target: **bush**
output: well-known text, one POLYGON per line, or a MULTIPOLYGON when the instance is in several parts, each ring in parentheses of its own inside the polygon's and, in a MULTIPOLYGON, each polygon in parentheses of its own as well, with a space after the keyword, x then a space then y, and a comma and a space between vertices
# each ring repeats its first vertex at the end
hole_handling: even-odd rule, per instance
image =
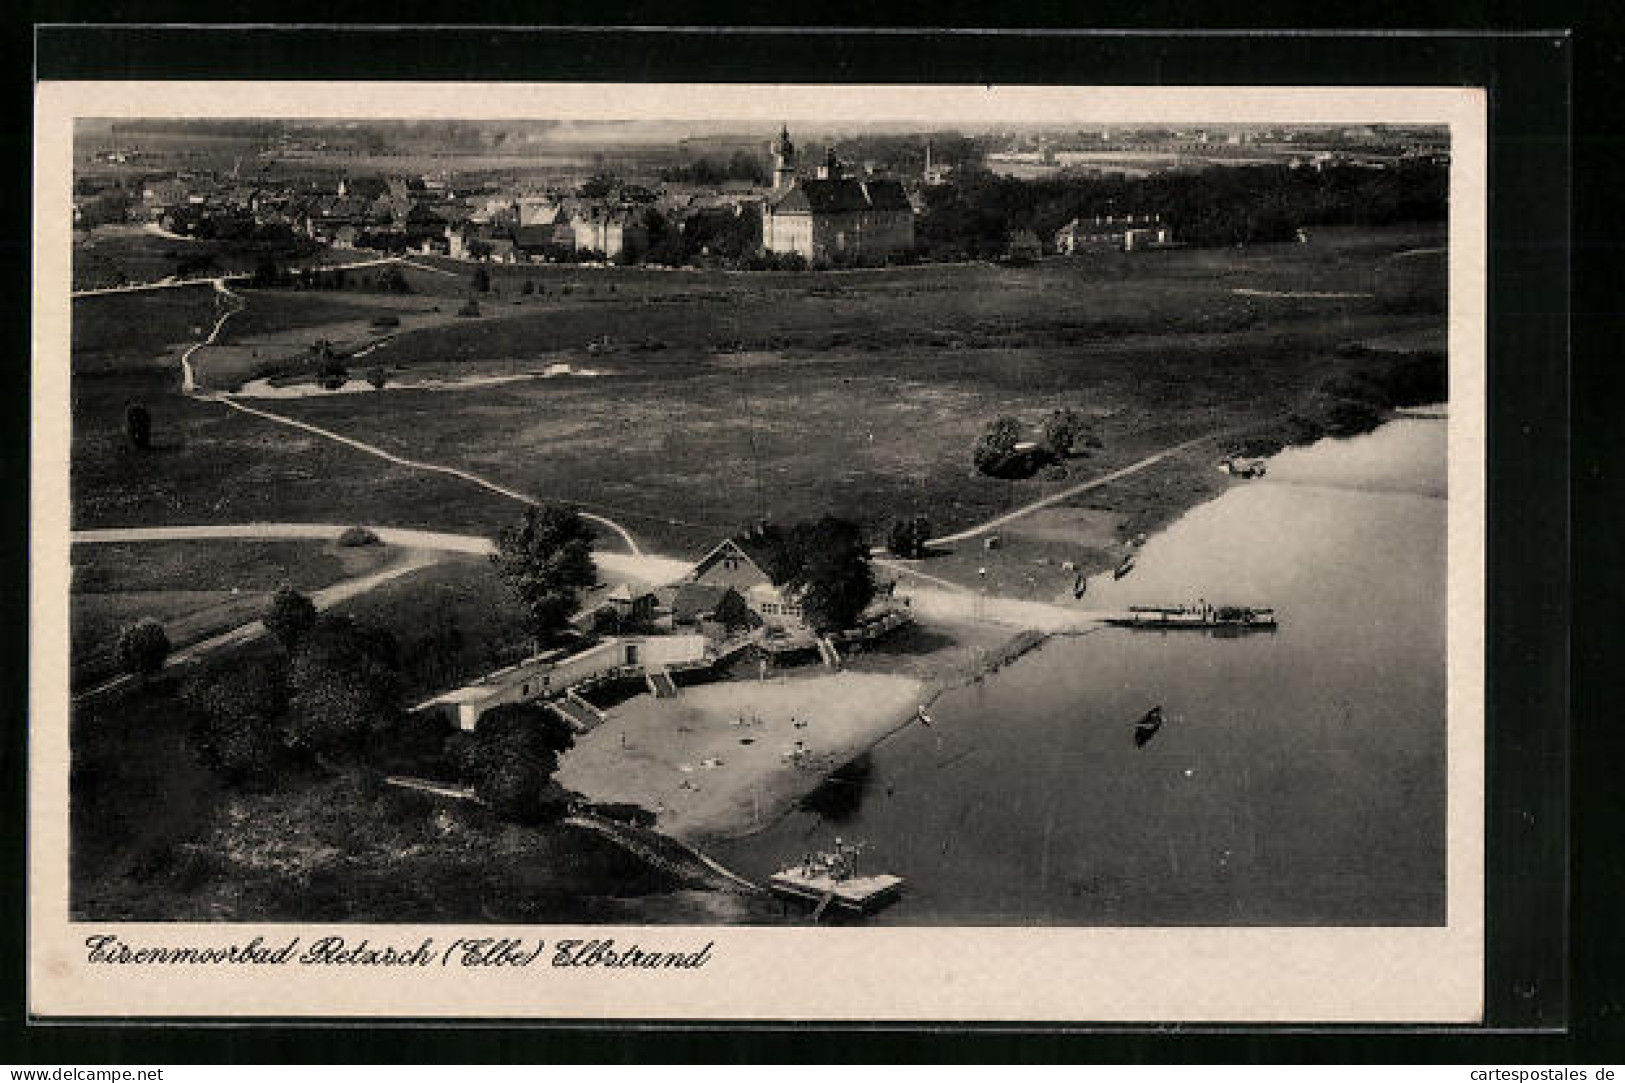
POLYGON ((926 543, 930 535, 929 521, 923 516, 915 516, 909 519, 901 520, 892 525, 888 539, 888 547, 893 554, 903 559, 917 559, 926 555, 926 543))
POLYGON ((151 450, 151 415, 140 402, 132 402, 125 407, 125 425, 127 437, 131 445, 140 451, 151 450))
POLYGON ((1073 453, 1075 447, 1084 433, 1084 423, 1082 417, 1075 411, 1069 408, 1055 410, 1045 421, 1042 437, 1042 444, 1057 458, 1064 458, 1073 453))
POLYGON ((268 630, 286 650, 292 650, 304 635, 316 624, 318 615, 316 606, 308 597, 297 591, 289 584, 282 584, 274 593, 262 620, 268 630))
POLYGON ((531 824, 562 811, 568 800, 552 782, 559 755, 574 746, 574 734, 566 723, 552 712, 534 703, 505 704, 485 713, 470 738, 455 743, 461 757, 461 775, 474 785, 476 794, 501 818, 531 824))
POLYGON ((456 314, 460 317, 478 317, 480 314, 480 308, 478 302, 471 299, 459 307, 456 314))
POLYGON ((398 720, 402 707, 403 686, 397 671, 399 657, 392 637, 383 632, 328 614, 304 637, 288 668, 290 697, 287 725, 288 742, 293 747, 350 758, 357 757, 374 737, 389 730, 398 720))
POLYGON ((148 677, 162 670, 171 648, 167 634, 161 624, 153 618, 143 618, 122 631, 117 642, 116 656, 121 668, 128 673, 142 677, 148 677))
POLYGON ((1020 441, 1020 424, 1014 417, 1001 417, 991 422, 973 449, 973 463, 979 472, 992 476, 1002 476, 1014 454, 1015 445, 1020 441))
POLYGON ((339 544, 348 547, 357 547, 377 545, 382 545, 381 539, 375 532, 365 526, 352 526, 341 533, 338 539, 339 544))
POLYGON ((387 748, 383 752, 381 767, 432 777, 444 777, 449 774, 447 743, 456 728, 449 712, 439 707, 405 714, 386 735, 387 748))
POLYGON ((371 325, 375 328, 384 329, 395 328, 399 326, 400 322, 399 318, 392 314, 387 314, 374 317, 371 321, 371 325))
POLYGON ((342 360, 336 356, 326 355, 319 362, 317 368, 317 375, 321 386, 329 390, 336 390, 342 387, 348 379, 348 369, 342 360))
POLYGON ((386 386, 388 379, 388 372, 383 366, 375 366, 367 373, 367 380, 372 387, 377 390, 381 390, 386 386))
POLYGON ((279 660, 216 667, 193 679, 183 691, 183 699, 199 716, 188 737, 204 762, 231 784, 264 784, 271 780, 281 749, 279 724, 287 703, 286 669, 279 660))

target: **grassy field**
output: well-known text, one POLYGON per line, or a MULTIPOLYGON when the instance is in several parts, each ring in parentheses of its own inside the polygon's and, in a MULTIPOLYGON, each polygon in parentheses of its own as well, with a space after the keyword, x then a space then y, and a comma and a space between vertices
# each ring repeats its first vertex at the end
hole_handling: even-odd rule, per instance
POLYGON ((134 293, 102 295, 76 299, 72 306, 72 360, 74 376, 93 377, 122 374, 147 374, 170 377, 178 383, 178 357, 183 347, 205 336, 220 314, 215 292, 206 285, 134 293))
MULTIPOLYGON (((505 295, 527 276, 548 290, 490 316, 405 332, 370 357, 400 372, 480 370, 569 360, 610 373, 449 392, 401 391, 277 402, 277 410, 416 458, 472 470, 525 491, 571 499, 621 519, 655 548, 693 554, 760 511, 785 519, 834 510, 879 529, 893 516, 923 511, 940 531, 965 525, 1195 435, 1284 413, 1314 383, 1357 363, 1335 353, 1345 342, 1419 333, 1441 324, 1442 264, 1438 257, 1395 255, 1439 243, 1437 230, 1326 231, 1308 245, 1114 254, 1014 268, 960 265, 822 274, 728 274, 606 268, 500 267, 493 271, 505 295), (1010 484, 973 475, 968 458, 975 437, 992 417, 1012 413, 1031 425, 1062 405, 1092 417, 1106 446, 1059 475, 1010 484), (1345 298, 1246 296, 1233 290, 1370 294, 1345 298), (609 335, 610 349, 589 357, 584 346, 609 335)), ((139 457, 122 449, 120 402, 147 374, 129 372, 76 380, 75 515, 84 523, 330 518, 334 508, 386 523, 490 531, 517 510, 474 486, 412 472, 265 422, 169 395, 154 404, 158 433, 175 451, 139 457)), ((279 294, 267 314, 303 305, 385 305, 374 294, 279 294)), ((396 308, 422 307, 424 295, 387 299, 396 308)), ((318 322, 296 329, 301 337, 321 334, 318 322)))
POLYGON ((284 581, 307 593, 376 570, 393 557, 387 548, 283 541, 201 541, 74 546, 70 610, 73 672, 76 685, 105 678, 117 670, 113 652, 120 630, 144 616, 162 622, 175 648, 260 618, 272 591, 284 581))

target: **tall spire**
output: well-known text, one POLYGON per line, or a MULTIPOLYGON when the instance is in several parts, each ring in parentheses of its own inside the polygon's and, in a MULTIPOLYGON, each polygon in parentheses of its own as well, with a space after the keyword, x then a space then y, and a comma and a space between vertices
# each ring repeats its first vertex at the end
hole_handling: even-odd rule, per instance
POLYGON ((771 146, 773 161, 773 187, 775 191, 784 191, 792 185, 795 177, 795 150, 788 133, 787 125, 781 125, 781 132, 778 138, 771 146))

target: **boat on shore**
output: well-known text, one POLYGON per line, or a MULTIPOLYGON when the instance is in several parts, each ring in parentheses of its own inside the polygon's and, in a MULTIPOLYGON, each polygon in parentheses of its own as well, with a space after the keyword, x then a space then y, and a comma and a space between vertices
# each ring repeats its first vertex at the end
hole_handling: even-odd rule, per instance
POLYGON ((1220 606, 1199 603, 1185 606, 1131 606, 1127 612, 1109 617, 1105 621, 1113 626, 1164 630, 1179 629, 1272 630, 1279 626, 1274 612, 1270 607, 1220 606))

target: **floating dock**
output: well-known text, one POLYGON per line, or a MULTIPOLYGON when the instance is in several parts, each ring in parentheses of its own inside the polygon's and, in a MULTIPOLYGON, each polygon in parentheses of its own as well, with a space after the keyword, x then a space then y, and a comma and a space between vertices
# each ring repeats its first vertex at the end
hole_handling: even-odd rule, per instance
POLYGON ((904 882, 901 877, 886 874, 838 879, 824 872, 804 873, 798 866, 775 873, 767 882, 771 890, 782 897, 815 903, 814 921, 831 905, 858 914, 870 914, 896 898, 904 882))

